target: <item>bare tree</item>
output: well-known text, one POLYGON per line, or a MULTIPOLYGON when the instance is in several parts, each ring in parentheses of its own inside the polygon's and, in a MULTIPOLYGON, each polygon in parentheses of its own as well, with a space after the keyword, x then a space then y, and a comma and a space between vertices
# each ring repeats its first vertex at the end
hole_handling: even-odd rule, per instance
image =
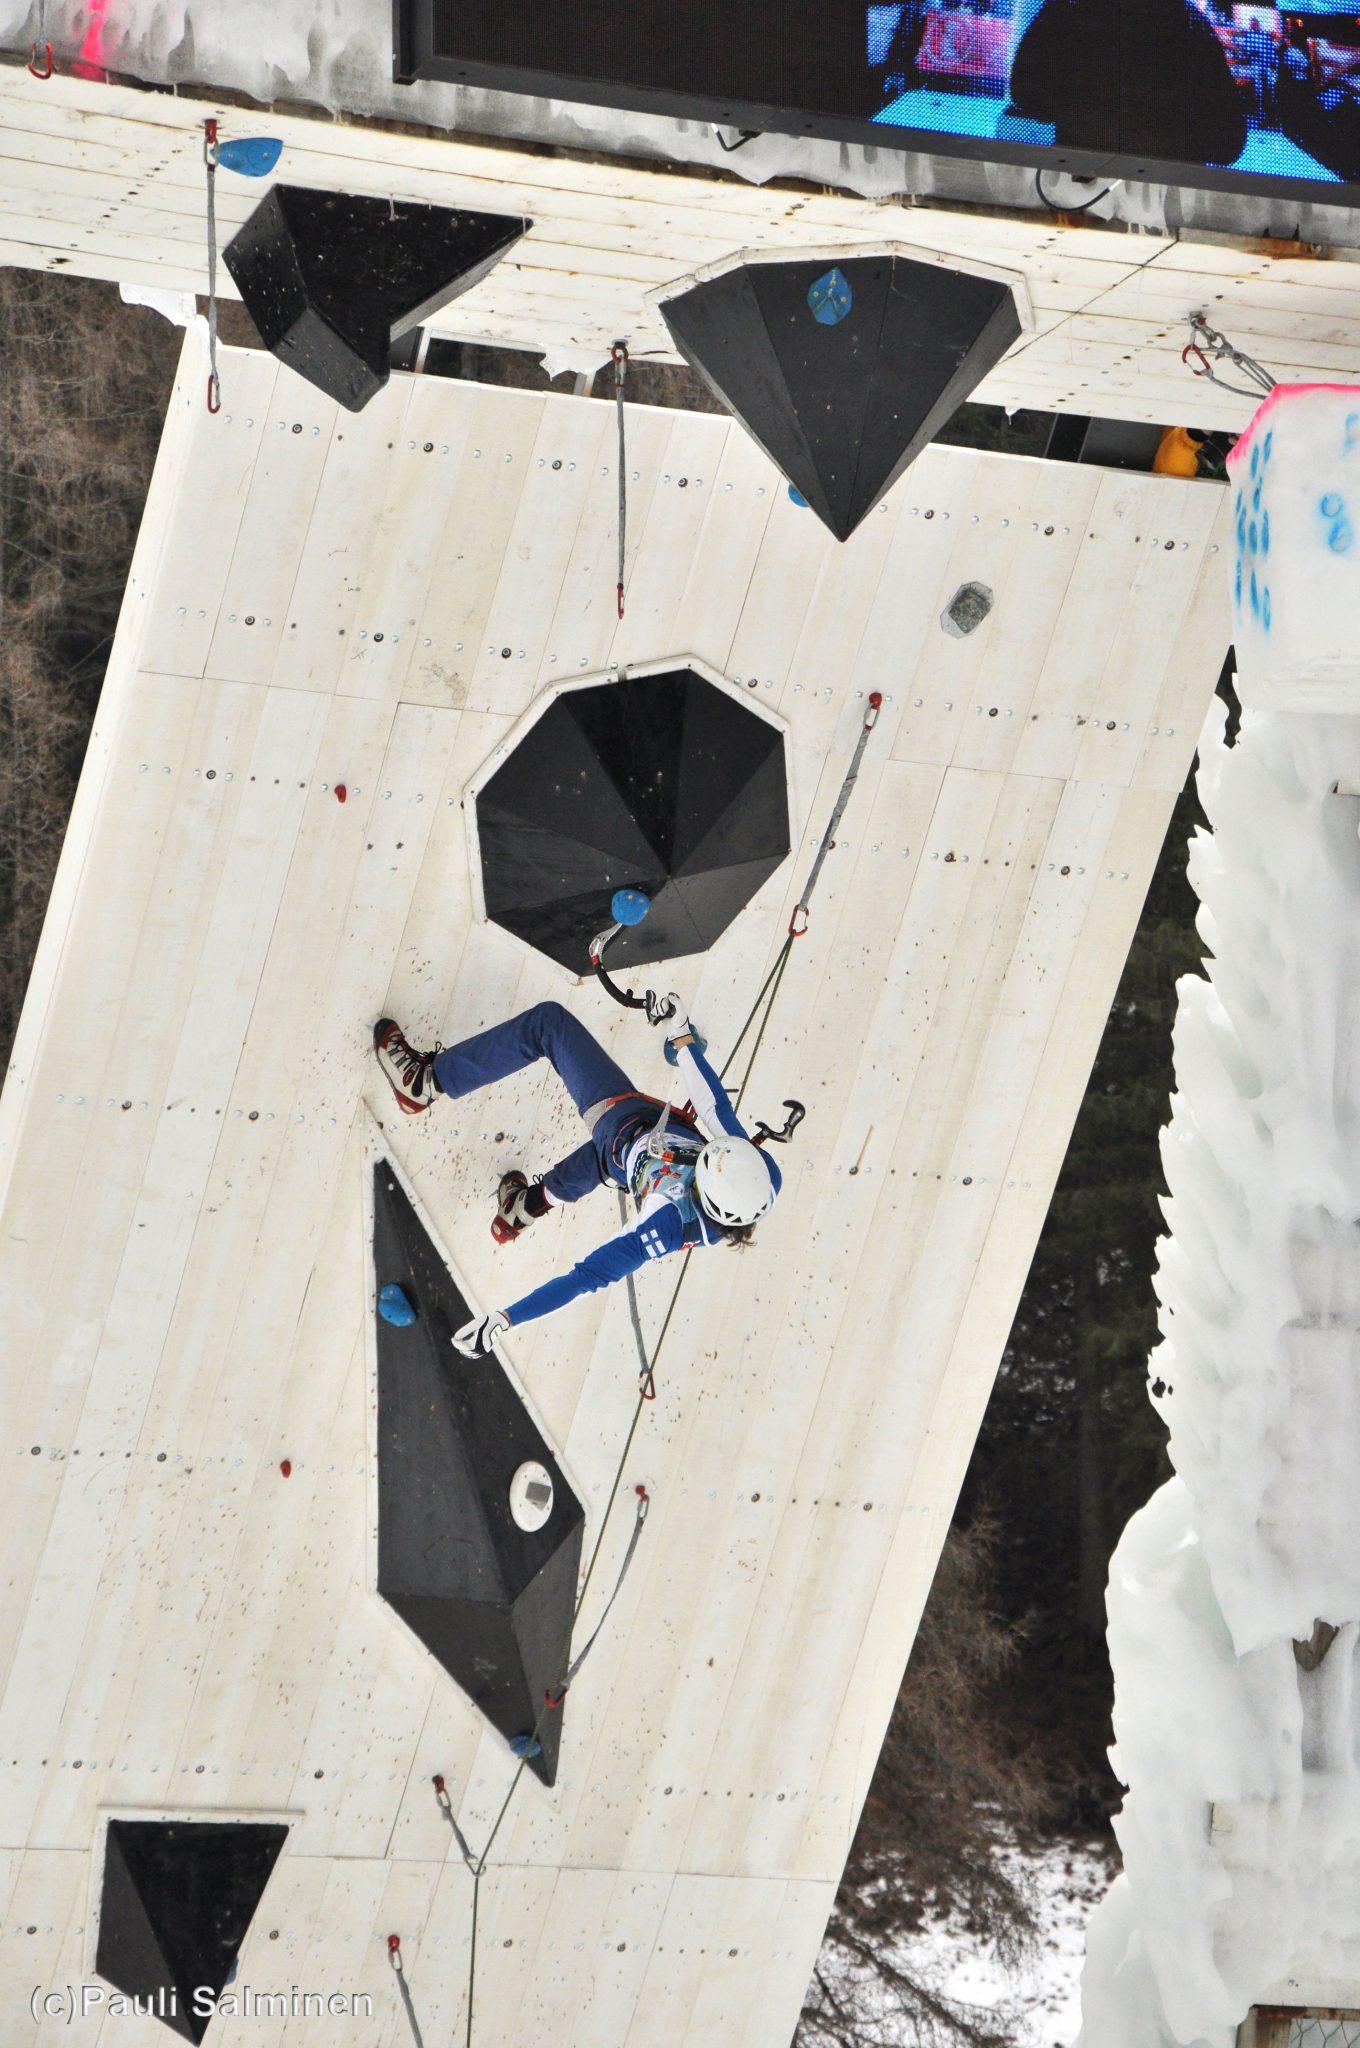
POLYGON ((21 270, 0 269, 0 1072, 7 1063, 113 635, 173 377, 179 334, 155 314, 123 305, 115 287, 21 270))
POLYGON ((1005 1685, 1022 1633, 999 1622, 989 1607, 989 1588, 1000 1538, 996 1525, 982 1518, 947 1540, 841 1886, 797 2036, 799 2048, 880 2048, 909 2041, 923 2048, 1008 2048, 1014 2009, 973 2007, 944 1994, 927 1969, 913 1960, 911 1937, 941 1921, 991 1953, 1004 1970, 1020 1967, 1034 1951, 1040 1931, 1033 1899, 1012 1849, 1040 1829, 1050 1798, 1041 1772, 1010 1751, 1005 1718, 1005 1685))

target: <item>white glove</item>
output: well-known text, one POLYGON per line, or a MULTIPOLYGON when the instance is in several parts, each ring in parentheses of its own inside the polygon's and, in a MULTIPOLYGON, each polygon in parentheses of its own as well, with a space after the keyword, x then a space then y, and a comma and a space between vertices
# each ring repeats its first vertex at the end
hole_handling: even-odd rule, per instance
POLYGON ((471 1319, 455 1333, 452 1340, 455 1348, 463 1355, 470 1358, 489 1354, 510 1324, 508 1316, 503 1312, 494 1312, 471 1319))
POLYGON ((669 1041, 693 1033, 683 999, 677 992, 673 991, 656 1004, 656 1015, 650 1020, 665 1027, 665 1035, 669 1041))

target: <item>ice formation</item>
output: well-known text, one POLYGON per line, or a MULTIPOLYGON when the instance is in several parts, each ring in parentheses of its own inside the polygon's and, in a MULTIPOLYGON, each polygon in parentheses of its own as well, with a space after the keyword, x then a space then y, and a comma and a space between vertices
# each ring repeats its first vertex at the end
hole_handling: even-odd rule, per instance
POLYGON ((1175 1475, 1131 1521, 1113 1558, 1107 1607, 1116 1690, 1114 1763, 1129 1792, 1116 1826, 1126 1871, 1092 1919, 1083 1988, 1084 2048, 1228 2048, 1253 2004, 1360 2007, 1360 1111, 1360 633, 1360 388, 1280 387, 1261 409, 1230 460, 1236 547, 1230 567, 1242 726, 1232 747, 1217 702, 1201 744, 1200 791, 1212 830, 1190 849, 1208 975, 1182 981, 1174 1043, 1176 1088, 1162 1150, 1169 1191, 1157 1284, 1162 1339, 1151 1360, 1152 1395, 1168 1426, 1175 1475))

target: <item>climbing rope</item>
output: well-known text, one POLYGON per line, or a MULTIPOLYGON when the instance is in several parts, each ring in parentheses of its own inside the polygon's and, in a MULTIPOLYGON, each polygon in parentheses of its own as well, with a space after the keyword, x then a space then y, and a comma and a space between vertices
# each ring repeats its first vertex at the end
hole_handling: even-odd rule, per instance
MULTIPOLYGON (((539 1738, 547 1714, 560 1708, 572 1681, 598 1638, 634 1558, 651 1505, 645 1486, 637 1485, 635 1519, 616 1582, 590 1638, 573 1661, 570 1647, 596 1570, 645 1405, 656 1396, 655 1373, 690 1266, 688 1259, 679 1270, 655 1344, 648 1352, 630 1276, 629 1291, 630 1312, 639 1353, 640 1379, 637 1401, 559 1659, 557 1678, 547 1690, 530 1734, 522 1746, 517 1767, 481 1853, 475 1855, 457 1821, 442 1774, 433 1778, 436 1796, 451 1825, 461 1856, 473 1879, 473 1892, 465 2044, 472 2048, 480 1887, 491 1853, 530 1758, 539 1752, 539 1738)), ((870 697, 858 740, 815 858, 792 915, 786 936, 720 1073, 724 1080, 751 1028, 759 1016, 755 1038, 736 1097, 738 1107, 752 1073, 795 940, 808 931, 810 901, 857 780, 864 753, 879 716, 883 697, 876 691, 870 697)), ((627 1198, 620 1196, 625 1218, 627 1198)))
POLYGON ((624 616, 624 596, 626 529, 626 454, 624 388, 629 356, 627 346, 620 340, 611 347, 611 359, 615 368, 615 395, 618 436, 618 535, 617 614, 620 621, 624 616))
POLYGON ((214 117, 204 121, 204 156, 207 186, 207 234, 209 290, 208 296, 209 370, 207 401, 208 411, 214 415, 221 410, 221 390, 217 364, 218 320, 216 275, 217 261, 217 241, 215 203, 215 181, 217 166, 218 123, 214 117))
POLYGON ((1276 380, 1259 362, 1234 347, 1223 334, 1209 324, 1201 312, 1189 316, 1190 340, 1182 350, 1181 359, 1195 375, 1237 394, 1259 399, 1275 389, 1276 380), (1212 362, 1226 360, 1254 381, 1249 385, 1236 384, 1216 373, 1212 362))

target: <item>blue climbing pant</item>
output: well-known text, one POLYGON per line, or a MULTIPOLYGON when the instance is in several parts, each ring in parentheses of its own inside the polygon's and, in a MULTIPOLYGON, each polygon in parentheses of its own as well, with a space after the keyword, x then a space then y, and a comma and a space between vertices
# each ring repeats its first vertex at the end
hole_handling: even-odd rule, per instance
MULTIPOLYGON (((434 1074, 444 1094, 455 1099, 503 1079, 544 1058, 549 1060, 582 1116, 612 1098, 637 1095, 634 1084, 581 1023, 556 1002, 543 1002, 511 1019, 439 1052, 434 1059, 434 1074)), ((597 1188, 605 1177, 599 1141, 607 1137, 614 1118, 611 1112, 594 1127, 592 1137, 544 1175, 544 1186, 556 1202, 573 1202, 597 1188)))

